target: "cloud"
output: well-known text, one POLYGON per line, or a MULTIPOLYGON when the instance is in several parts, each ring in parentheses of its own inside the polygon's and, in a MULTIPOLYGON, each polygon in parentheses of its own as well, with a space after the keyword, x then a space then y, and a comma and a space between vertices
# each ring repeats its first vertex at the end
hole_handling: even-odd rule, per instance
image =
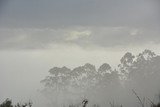
POLYGON ((159 10, 159 0, 125 0, 121 1, 117 0, 70 0, 69 1, 63 0, 39 0, 38 2, 26 0, 8 0, 7 2, 3 2, 0 13, 1 16, 0 21, 0 49, 40 49, 51 48, 55 45, 77 45, 83 47, 89 47, 93 46, 104 47, 125 46, 130 45, 138 45, 150 43, 160 43, 160 36, 159 38, 160 30, 160 25, 159 21, 160 17, 159 10))
POLYGON ((151 43, 155 43, 158 44, 160 43, 160 39, 159 34, 160 34, 160 30, 156 29, 148 29, 138 28, 122 27, 124 26, 118 27, 84 27, 80 26, 82 27, 74 27, 58 29, 52 28, 33 28, 9 29, 0 29, 0 49, 42 49, 51 48, 55 45, 77 45, 81 47, 113 47, 117 46, 140 45, 151 43))
POLYGON ((139 33, 138 29, 135 29, 131 31, 130 34, 131 36, 135 36, 139 33))
POLYGON ((84 31, 73 31, 69 32, 69 34, 65 40, 67 41, 71 41, 80 39, 81 38, 85 38, 91 36, 91 31, 86 31, 88 30, 84 31))

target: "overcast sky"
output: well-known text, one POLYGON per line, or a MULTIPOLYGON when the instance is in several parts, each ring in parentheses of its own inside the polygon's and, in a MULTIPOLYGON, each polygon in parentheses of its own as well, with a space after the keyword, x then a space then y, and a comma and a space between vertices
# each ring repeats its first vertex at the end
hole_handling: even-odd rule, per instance
POLYGON ((105 62, 109 63, 115 67, 119 62, 119 60, 125 52, 130 51, 134 53, 137 53, 147 48, 152 50, 159 54, 160 46, 160 0, 0 0, 0 85, 1 83, 0 90, 1 99, 8 97, 14 97, 16 93, 22 92, 21 97, 24 93, 23 92, 29 93, 27 87, 33 87, 29 90, 35 90, 41 79, 47 75, 47 71, 54 66, 68 66, 72 68, 89 62, 98 66, 105 62), (9 89, 13 86, 16 86, 11 90, 9 89))
POLYGON ((31 0, 1 0, 0 23, 0 49, 34 49, 47 48, 52 45, 59 44, 71 44, 78 45, 84 47, 92 46, 109 47, 117 46, 122 45, 138 45, 152 43, 160 43, 160 20, 159 8, 160 2, 159 0, 122 0, 124 1, 116 0, 54 0, 31 0))

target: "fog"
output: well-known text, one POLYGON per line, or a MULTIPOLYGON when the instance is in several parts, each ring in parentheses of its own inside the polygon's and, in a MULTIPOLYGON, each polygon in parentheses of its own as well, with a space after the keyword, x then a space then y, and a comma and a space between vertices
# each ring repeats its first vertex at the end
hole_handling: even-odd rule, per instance
MULTIPOLYGON (((3 101, 7 98, 11 98, 14 103, 19 102, 26 102, 32 99, 33 103, 33 106, 53 106, 55 100, 54 99, 56 95, 54 90, 50 92, 53 92, 49 94, 44 94, 43 90, 45 87, 40 81, 45 79, 46 76, 49 76, 49 70, 54 67, 61 67, 65 66, 72 70, 77 67, 85 65, 87 63, 93 64, 96 68, 96 72, 99 72, 98 69, 103 63, 109 63, 112 68, 112 70, 116 69, 119 73, 120 72, 118 64, 120 64, 120 60, 127 51, 126 50, 131 51, 130 48, 124 48, 118 49, 116 48, 109 51, 111 49, 102 49, 98 48, 88 50, 75 46, 69 46, 71 47, 63 46, 59 46, 62 48, 56 47, 52 49, 40 50, 5 50, 1 51, 0 57, 1 71, 0 80, 1 88, 0 86, 1 94, 0 100, 3 101)), ((66 93, 67 95, 63 93, 60 97, 58 102, 61 102, 61 104, 79 104, 86 97, 89 101, 90 106, 95 103, 104 106, 109 105, 110 102, 114 101, 118 104, 122 104, 125 106, 129 106, 133 105, 134 107, 137 102, 136 96, 133 94, 132 89, 134 89, 140 96, 145 97, 152 99, 155 99, 155 97, 159 92, 158 78, 154 78, 148 85, 143 85, 147 88, 140 88, 137 86, 132 85, 128 85, 128 82, 125 83, 126 80, 120 80, 120 86, 108 85, 108 88, 96 89, 92 89, 92 91, 81 93, 82 89, 77 90, 77 94, 74 95, 66 93), (157 86, 148 87, 152 84, 156 84, 157 86)), ((145 47, 141 47, 141 49, 132 49, 133 53, 137 55, 142 52, 145 47)), ((80 69, 79 75, 87 75, 85 74, 81 74, 81 72, 87 73, 89 71, 84 71, 80 69)), ((150 47, 156 51, 159 55, 158 49, 154 48, 155 46, 150 47)), ((154 66, 160 66, 156 62, 154 66)), ((78 81, 83 82, 83 79, 78 81)), ((155 70, 160 68, 154 68, 155 70)), ((73 71, 77 73, 77 70, 73 71)), ((70 88, 73 85, 69 85, 70 88)), ((113 81, 115 80, 110 80, 113 81)))

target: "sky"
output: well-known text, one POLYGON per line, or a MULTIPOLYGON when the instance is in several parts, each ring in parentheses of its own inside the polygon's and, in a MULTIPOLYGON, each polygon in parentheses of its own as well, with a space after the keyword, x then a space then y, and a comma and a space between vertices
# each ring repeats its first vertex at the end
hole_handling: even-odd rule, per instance
POLYGON ((110 64, 114 67, 116 67, 120 59, 125 53, 129 51, 134 53, 138 53, 145 49, 152 49, 155 53, 160 54, 160 14, 160 1, 158 0, 86 0, 17 0, 0 0, 0 85, 3 87, 0 87, 0 100, 7 97, 11 97, 18 99, 22 98, 24 91, 28 95, 33 95, 29 92, 38 90, 40 80, 42 80, 48 73, 49 69, 55 66, 66 66, 72 68, 87 63, 91 63, 99 67, 101 64, 106 62, 110 64), (19 95, 15 98, 15 94, 19 93, 19 95))

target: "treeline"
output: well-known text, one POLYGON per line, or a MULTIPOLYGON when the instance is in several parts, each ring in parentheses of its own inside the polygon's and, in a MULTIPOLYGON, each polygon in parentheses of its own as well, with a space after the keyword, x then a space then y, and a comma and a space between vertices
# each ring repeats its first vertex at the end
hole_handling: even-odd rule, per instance
POLYGON ((64 66, 65 67, 54 67, 48 71, 51 74, 40 82, 44 84, 44 88, 42 92, 49 98, 54 98, 52 97, 56 95, 55 102, 57 102, 57 99, 66 98, 63 96, 70 96, 75 99, 76 96, 85 95, 85 96, 90 95, 99 95, 104 96, 102 95, 112 96, 112 92, 117 94, 119 90, 123 90, 127 88, 140 90, 145 92, 150 91, 152 95, 151 91, 155 92, 156 90, 160 88, 159 82, 157 81, 160 81, 160 56, 151 51, 152 50, 147 50, 147 49, 137 55, 133 55, 132 53, 128 52, 120 59, 120 64, 118 64, 116 69, 114 69, 107 63, 102 64, 98 69, 93 65, 88 63, 82 66, 77 67, 73 69, 68 68, 64 66))

